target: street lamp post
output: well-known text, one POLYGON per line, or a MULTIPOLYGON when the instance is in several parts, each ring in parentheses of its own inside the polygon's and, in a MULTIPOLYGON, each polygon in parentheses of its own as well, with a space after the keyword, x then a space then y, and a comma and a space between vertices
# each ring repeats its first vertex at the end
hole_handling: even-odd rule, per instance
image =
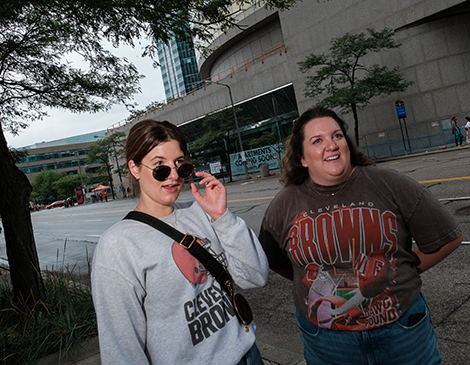
MULTIPOLYGON (((81 185, 81 189, 80 189, 83 193, 83 187, 84 187, 82 174, 81 171, 81 167, 79 159, 78 151, 75 151, 74 153, 76 157, 78 166, 78 172, 80 177, 81 185)), ((84 199, 84 203, 86 203, 86 199, 84 199)))
MULTIPOLYGON (((234 104, 230 86, 227 84, 221 83, 217 81, 218 82, 208 82, 211 84, 215 84, 224 86, 228 88, 230 100, 233 112, 234 119, 238 137, 240 148, 240 153, 242 158, 242 162, 244 166, 246 178, 251 178, 251 177, 248 172, 247 164, 240 133, 234 104)), ((230 165, 230 160, 229 163, 230 165)))

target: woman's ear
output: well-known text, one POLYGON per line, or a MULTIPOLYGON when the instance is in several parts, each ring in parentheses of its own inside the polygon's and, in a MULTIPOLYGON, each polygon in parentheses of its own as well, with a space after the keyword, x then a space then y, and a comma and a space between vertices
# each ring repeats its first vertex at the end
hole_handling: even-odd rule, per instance
POLYGON ((138 180, 139 180, 140 176, 140 167, 135 164, 133 160, 130 160, 128 163, 128 167, 131 174, 138 180))
POLYGON ((306 159, 302 156, 301 155, 300 162, 303 167, 309 168, 308 167, 308 165, 306 159))

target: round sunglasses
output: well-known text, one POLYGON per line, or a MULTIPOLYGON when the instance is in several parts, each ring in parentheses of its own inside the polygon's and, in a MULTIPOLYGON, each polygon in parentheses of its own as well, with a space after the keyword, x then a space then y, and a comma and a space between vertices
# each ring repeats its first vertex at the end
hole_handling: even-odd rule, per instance
MULTIPOLYGON (((152 170, 153 176, 155 180, 160 181, 164 181, 168 178, 171 173, 172 167, 165 165, 161 165, 156 167, 152 169, 152 168, 143 164, 142 165, 152 170)), ((176 169, 179 177, 183 179, 188 178, 192 174, 194 170, 194 166, 190 163, 183 163, 176 169)))

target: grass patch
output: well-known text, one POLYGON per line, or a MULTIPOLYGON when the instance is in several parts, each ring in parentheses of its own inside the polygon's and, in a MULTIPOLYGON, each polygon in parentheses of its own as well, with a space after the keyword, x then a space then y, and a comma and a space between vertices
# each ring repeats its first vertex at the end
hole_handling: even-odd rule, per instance
POLYGON ((12 289, 7 285, 0 286, 0 362, 5 365, 16 364, 26 365, 33 364, 47 355, 58 352, 60 358, 78 354, 80 350, 80 343, 84 340, 97 335, 97 328, 95 312, 92 301, 90 275, 75 275, 68 270, 58 272, 44 272, 44 283, 46 291, 46 302, 38 301, 33 308, 26 311, 15 305, 12 289))

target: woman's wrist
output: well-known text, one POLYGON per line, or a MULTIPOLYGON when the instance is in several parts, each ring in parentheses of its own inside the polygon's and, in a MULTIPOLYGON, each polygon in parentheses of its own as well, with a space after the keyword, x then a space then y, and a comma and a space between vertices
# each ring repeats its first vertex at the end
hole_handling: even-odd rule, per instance
POLYGON ((214 222, 218 220, 220 218, 226 214, 227 210, 227 208, 224 208, 226 209, 222 212, 224 213, 218 214, 220 213, 214 214, 209 214, 209 215, 211 218, 212 222, 214 222))

